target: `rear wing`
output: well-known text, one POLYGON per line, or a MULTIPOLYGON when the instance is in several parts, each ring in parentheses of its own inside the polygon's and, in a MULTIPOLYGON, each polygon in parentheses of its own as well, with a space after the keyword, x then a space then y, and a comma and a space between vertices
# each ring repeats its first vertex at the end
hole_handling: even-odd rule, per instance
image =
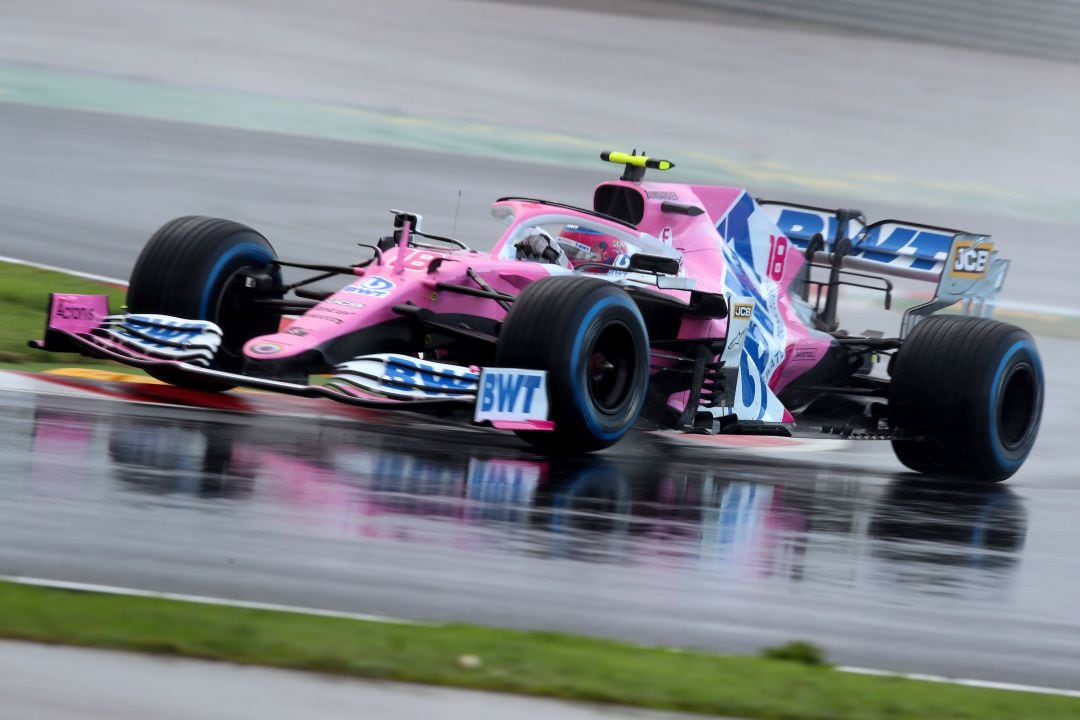
POLYGON ((1003 284, 1009 261, 999 257, 989 236, 907 221, 888 219, 868 224, 860 211, 831 209, 793 203, 759 200, 759 205, 789 240, 806 252, 808 260, 825 263, 852 270, 934 283, 937 289, 931 301, 906 310, 901 328, 901 337, 905 336, 922 317, 960 302, 965 314, 987 317, 992 314, 996 297, 1003 284), (835 255, 838 248, 844 253, 840 258, 835 255))

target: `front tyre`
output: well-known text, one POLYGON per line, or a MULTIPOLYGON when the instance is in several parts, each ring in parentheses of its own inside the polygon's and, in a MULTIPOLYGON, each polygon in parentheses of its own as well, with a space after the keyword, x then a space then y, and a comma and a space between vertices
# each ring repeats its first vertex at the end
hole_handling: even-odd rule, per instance
POLYGON ((595 451, 614 444, 633 426, 644 404, 649 376, 649 344, 644 322, 638 307, 624 290, 603 279, 565 276, 542 279, 528 286, 516 299, 501 329, 497 350, 497 366, 546 370, 554 432, 518 431, 519 437, 546 451, 575 453, 595 451))
MULTIPOLYGON (((274 332, 278 329, 280 315, 252 301, 261 298, 279 298, 283 295, 280 269, 274 265, 276 254, 266 238, 247 226, 227 220, 196 216, 176 218, 162 226, 149 240, 137 260, 131 276, 127 297, 128 311, 134 313, 157 313, 188 319, 210 320, 219 325, 223 333, 222 345, 215 357, 212 368, 235 373, 243 369, 243 344, 253 337, 274 332)), ((234 385, 191 377, 175 371, 160 369, 149 371, 152 376, 178 386, 213 391, 227 390, 234 385)))
POLYGON ((894 429, 916 438, 893 440, 893 448, 903 465, 926 475, 995 483, 1007 479, 1019 469, 1033 447, 1040 422, 1044 392, 1044 375, 1039 355, 1031 335, 1017 327, 983 318, 937 314, 918 323, 894 359, 889 395, 889 416, 894 429))

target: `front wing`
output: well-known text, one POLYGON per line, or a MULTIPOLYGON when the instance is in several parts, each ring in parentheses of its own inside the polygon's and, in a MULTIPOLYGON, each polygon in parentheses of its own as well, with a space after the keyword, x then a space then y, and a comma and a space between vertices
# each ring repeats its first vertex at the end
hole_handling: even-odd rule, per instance
POLYGON ((389 353, 362 356, 339 365, 325 385, 310 385, 223 371, 208 366, 221 341, 221 329, 211 322, 147 314, 109 315, 107 295, 51 294, 44 341, 30 341, 30 346, 41 350, 78 352, 150 371, 167 371, 207 381, 309 397, 324 397, 359 407, 396 410, 473 409, 473 421, 508 430, 554 430, 554 423, 548 419, 546 372, 526 369, 465 367, 389 353))

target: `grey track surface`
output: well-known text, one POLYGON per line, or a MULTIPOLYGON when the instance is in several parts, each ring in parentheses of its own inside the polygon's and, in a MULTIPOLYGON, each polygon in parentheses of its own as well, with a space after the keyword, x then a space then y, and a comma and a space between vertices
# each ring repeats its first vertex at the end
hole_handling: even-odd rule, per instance
MULTIPOLYGON (((345 423, 243 417, 4 393, 0 423, 0 572, 376 613, 583 632, 741 652, 803 636, 821 642, 837 662, 1077 688, 1080 639, 1075 608, 1077 566, 1075 408, 1080 399, 1071 341, 1041 338, 1051 387, 1042 437, 1029 465, 1003 489, 979 492, 911 483, 884 446, 791 460, 666 451, 643 440, 585 467, 545 467, 510 441, 477 443, 472 433, 431 440, 420 425, 376 435, 345 423)), ((842 168, 1028 191, 1049 187, 1080 198, 1077 67, 945 48, 814 34, 797 27, 773 28, 697 10, 675 19, 609 13, 612 3, 591 3, 588 10, 446 0, 403 0, 393 3, 294 2, 40 3, 8 0, 0 24, 0 60, 143 78, 155 82, 244 91, 571 132, 662 149, 664 142, 807 168, 842 168), (679 40, 624 53, 629 40, 652 34, 679 40), (416 40, 406 52, 393 37, 408 27, 416 40)), ((236 218, 265 231, 283 255, 335 262, 349 257, 351 243, 383 235, 389 206, 425 212, 431 230, 449 231, 458 188, 464 192, 457 233, 482 247, 496 236, 485 206, 498 195, 520 192, 582 203, 610 168, 591 171, 6 104, 0 101, 0 253, 124 278, 147 235, 172 215, 202 213, 236 218)), ((880 202, 862 204, 870 216, 900 215, 993 233, 1014 262, 1005 297, 1076 308, 1074 227, 1059 221, 880 202)), ((849 205, 848 198, 805 195, 794 199, 849 205)))
MULTIPOLYGON (((0 103, 0 157, 4 157, 4 172, 0 174, 0 254, 126 279, 145 240, 166 220, 186 213, 222 216, 251 224, 269 237, 282 257, 335 263, 351 257, 367 257, 353 243, 372 242, 389 231, 390 206, 423 212, 429 230, 448 233, 453 230, 458 189, 463 190, 456 234, 478 249, 492 246, 502 228, 487 212, 491 201, 508 194, 541 197, 588 205, 594 184, 615 176, 603 163, 592 171, 264 133, 257 133, 0 103)), ((1005 256, 1014 259, 1002 298, 1080 309, 1072 283, 1073 265, 1061 259, 1075 256, 1075 227, 1049 221, 1025 220, 961 210, 928 209, 874 202, 859 204, 870 218, 898 217, 992 233, 1005 256)), ((844 199, 785 194, 786 198, 835 206, 853 204, 844 199)), ((767 188, 756 188, 759 195, 774 196, 767 188)))
POLYGON ((178 85, 249 92, 573 134, 620 146, 642 145, 656 153, 677 147, 792 168, 814 176, 841 169, 941 182, 1080 197, 1080 140, 1074 130, 1080 123, 1080 65, 784 26, 754 26, 723 12, 674 4, 671 17, 621 13, 618 0, 590 1, 583 9, 461 0, 398 0, 393 3, 356 3, 339 0, 315 0, 299 5, 291 0, 196 0, 158 5, 119 0, 94 2, 7 0, 0 30, 0 60, 178 85))
POLYGON ((688 720, 688 716, 617 707, 589 706, 549 700, 385 682, 364 681, 226 664, 132 655, 116 652, 0 642, 0 720, 132 720, 210 717, 226 720, 253 718, 268 720, 378 718, 382 720, 418 720, 435 717, 451 720, 489 720, 559 718, 570 720, 602 720, 616 718, 648 720, 688 720), (206 698, 213 698, 212 712, 206 706, 206 698))
POLYGON ((605 166, 591 172, 356 144, 11 105, 0 104, 0 150, 7 171, 0 176, 0 253, 126 279, 142 244, 163 220, 188 213, 224 216, 254 225, 270 238, 283 256, 333 262, 368 253, 355 248, 355 242, 372 242, 391 231, 388 207, 400 207, 422 211, 432 232, 451 232, 459 189, 463 189, 457 234, 480 247, 492 245, 503 227, 489 216, 488 207, 498 197, 509 194, 536 195, 587 203, 594 185, 611 173, 605 166))

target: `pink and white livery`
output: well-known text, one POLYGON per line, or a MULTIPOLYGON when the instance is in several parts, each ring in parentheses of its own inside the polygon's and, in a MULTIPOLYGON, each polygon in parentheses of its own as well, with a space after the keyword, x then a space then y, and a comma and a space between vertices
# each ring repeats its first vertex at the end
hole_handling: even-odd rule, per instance
POLYGON ((421 215, 393 210, 394 234, 366 247, 370 257, 353 265, 333 266, 281 261, 262 234, 232 221, 189 216, 168 222, 149 240, 133 268, 125 313, 110 316, 104 297, 52 294, 43 349, 80 352, 137 366, 170 383, 214 392, 240 385, 308 396, 324 396, 353 405, 435 412, 511 431, 547 452, 586 452, 614 444, 633 427, 696 433, 790 434, 797 431, 891 440, 902 463, 925 474, 1000 481, 1017 471, 1035 442, 1043 401, 1043 373, 1033 340, 1024 330, 987 319, 1007 268, 987 236, 891 220, 867 224, 861 213, 755 200, 744 188, 645 182, 645 169, 667 170, 671 162, 612 151, 601 158, 625 166, 621 179, 597 186, 591 210, 520 196, 501 198, 491 211, 506 227, 491 252, 477 252, 458 240, 424 232, 421 215), (852 334, 838 328, 837 302, 845 285, 883 293, 888 309, 893 287, 891 278, 930 283, 932 297, 905 312, 898 332, 852 334), (286 284, 282 268, 308 270, 314 276, 286 284), (335 292, 312 287, 341 275, 350 281, 335 292), (330 374, 325 385, 308 384, 312 374, 330 374), (961 313, 935 314, 956 305, 961 313))

